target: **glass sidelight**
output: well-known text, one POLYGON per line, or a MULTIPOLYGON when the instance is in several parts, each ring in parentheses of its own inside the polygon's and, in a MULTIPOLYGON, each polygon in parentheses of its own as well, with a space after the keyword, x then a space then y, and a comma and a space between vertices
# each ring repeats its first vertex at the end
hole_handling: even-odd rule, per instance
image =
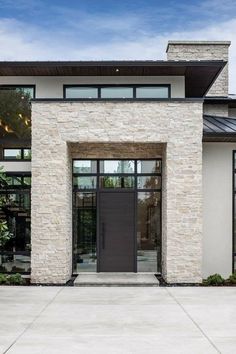
POLYGON ((77 272, 96 272, 97 257, 96 254, 96 193, 88 193, 76 192, 74 198, 75 198, 74 203, 74 271, 77 272))
POLYGON ((160 220, 161 214, 161 196, 160 192, 138 192, 137 222, 137 268, 138 272, 160 272, 161 268, 161 224, 160 220))

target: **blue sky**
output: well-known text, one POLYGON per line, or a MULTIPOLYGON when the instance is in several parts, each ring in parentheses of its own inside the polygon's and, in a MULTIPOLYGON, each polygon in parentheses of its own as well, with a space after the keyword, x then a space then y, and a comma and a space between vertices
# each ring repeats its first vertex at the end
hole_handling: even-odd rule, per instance
POLYGON ((57 1, 51 0, 0 0, 0 60, 70 60, 101 59, 165 59, 165 50, 168 39, 223 40, 232 40, 230 60, 231 92, 236 92, 236 0, 181 1, 135 0, 77 0, 67 1, 61 0, 57 1))

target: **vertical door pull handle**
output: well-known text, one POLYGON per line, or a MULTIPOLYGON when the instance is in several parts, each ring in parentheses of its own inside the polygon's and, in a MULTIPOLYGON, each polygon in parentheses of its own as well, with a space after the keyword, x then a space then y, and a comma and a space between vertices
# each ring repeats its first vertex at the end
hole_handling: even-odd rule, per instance
POLYGON ((102 223, 102 248, 105 249, 105 223, 102 223))

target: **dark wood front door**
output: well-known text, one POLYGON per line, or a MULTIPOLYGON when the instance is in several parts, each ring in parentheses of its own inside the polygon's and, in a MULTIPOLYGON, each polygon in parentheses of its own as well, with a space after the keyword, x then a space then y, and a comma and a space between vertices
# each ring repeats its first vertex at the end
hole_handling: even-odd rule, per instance
POLYGON ((136 263, 135 256, 135 196, 134 192, 112 192, 100 192, 99 197, 99 272, 134 272, 136 263))

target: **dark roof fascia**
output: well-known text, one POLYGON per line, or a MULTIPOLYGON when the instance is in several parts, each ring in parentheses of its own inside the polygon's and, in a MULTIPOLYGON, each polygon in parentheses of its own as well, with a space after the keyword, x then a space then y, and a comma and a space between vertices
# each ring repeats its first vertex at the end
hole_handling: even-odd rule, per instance
POLYGON ((157 99, 151 98, 145 98, 125 99, 113 99, 115 98, 108 99, 106 98, 92 99, 64 98, 35 98, 31 99, 31 102, 69 102, 67 103, 74 102, 115 102, 119 103, 124 102, 122 103, 129 102, 133 102, 131 103, 138 102, 197 102, 203 102, 204 98, 199 97, 201 98, 155 98, 157 99))
POLYGON ((61 66, 84 66, 82 67, 90 66, 88 67, 95 66, 102 66, 100 67, 109 66, 184 66, 182 65, 189 66, 204 66, 211 63, 213 67, 223 63, 227 64, 227 61, 221 60, 177 60, 179 61, 171 60, 133 60, 109 61, 103 60, 105 61, 0 61, 0 66, 18 67, 23 66, 21 67, 36 66, 44 67, 61 66))
POLYGON ((236 134, 228 133, 229 134, 223 133, 214 134, 208 133, 203 133, 203 142, 236 142, 236 134))
POLYGON ((230 108, 236 108, 236 96, 235 98, 225 96, 227 97, 204 97, 204 103, 213 104, 229 104, 230 108))

